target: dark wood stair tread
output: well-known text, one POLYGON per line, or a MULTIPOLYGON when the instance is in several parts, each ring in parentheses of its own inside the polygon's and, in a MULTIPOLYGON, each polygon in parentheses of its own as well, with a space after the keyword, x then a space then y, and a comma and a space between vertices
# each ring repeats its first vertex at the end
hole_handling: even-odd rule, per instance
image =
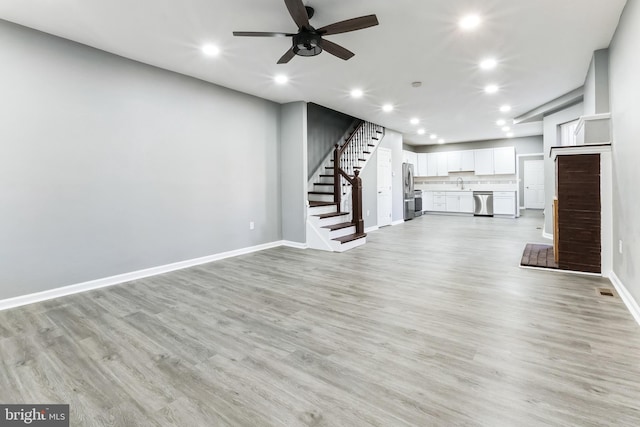
POLYGON ((356 240, 366 237, 366 233, 359 234, 357 233, 353 233, 355 234, 351 234, 344 236, 332 239, 332 240, 337 241, 343 244, 356 240))
POLYGON ((333 192, 329 192, 315 191, 311 191, 307 193, 309 194, 320 195, 333 195, 333 192))
POLYGON ((375 144, 366 144, 370 147, 375 147, 375 144))
POLYGON ((321 219, 331 218, 344 215, 349 215, 349 212, 333 212, 331 213, 327 213, 325 214, 313 215, 321 219))
POLYGON ((318 207, 327 206, 338 205, 334 202, 313 201, 309 201, 309 206, 312 207, 318 207))
POLYGON ((334 224, 321 227, 324 228, 331 230, 329 231, 332 231, 338 230, 350 227, 355 225, 351 222, 343 222, 345 223, 334 224))
POLYGON ((371 154, 371 152, 369 151, 363 151, 364 154, 371 154))
POLYGON ((318 175, 322 178, 331 178, 335 176, 332 174, 320 174, 322 175, 318 175))

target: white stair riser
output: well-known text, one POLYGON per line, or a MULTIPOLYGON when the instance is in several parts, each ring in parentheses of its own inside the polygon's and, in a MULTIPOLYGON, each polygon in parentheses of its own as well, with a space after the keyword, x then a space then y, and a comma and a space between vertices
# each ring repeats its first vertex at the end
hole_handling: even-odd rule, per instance
POLYGON ((333 194, 309 194, 308 196, 308 200, 311 201, 332 202, 334 201, 334 197, 333 194))
POLYGON ((365 244, 366 242, 366 237, 362 237, 364 238, 357 239, 347 243, 343 244, 339 242, 331 240, 331 245, 335 252, 343 252, 354 248, 365 244))
POLYGON ((337 209, 335 205, 331 205, 327 206, 309 207, 307 212, 308 216, 321 215, 321 214, 332 213, 337 211, 337 209))
POLYGON ((351 234, 354 234, 356 231, 355 226, 345 228, 341 229, 332 231, 330 231, 329 236, 330 239, 332 239, 344 236, 351 234))
POLYGON ((334 180, 333 177, 319 177, 317 180, 318 184, 319 183, 333 184, 334 180))
POLYGON ((321 218, 315 217, 318 220, 316 221, 319 227, 322 227, 337 224, 351 221, 351 213, 343 215, 334 217, 319 219, 321 218))

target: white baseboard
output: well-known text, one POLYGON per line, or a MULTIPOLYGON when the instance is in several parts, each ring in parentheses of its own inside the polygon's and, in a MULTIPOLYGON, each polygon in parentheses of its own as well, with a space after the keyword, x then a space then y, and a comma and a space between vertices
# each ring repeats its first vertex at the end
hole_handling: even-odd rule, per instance
POLYGON ((290 248, 301 249, 308 249, 308 245, 306 243, 302 243, 284 240, 279 242, 281 244, 278 246, 292 247, 290 248))
POLYGON ((640 324, 640 307, 636 301, 628 290, 613 271, 612 271, 609 278, 614 287, 624 303, 638 324, 640 324))
POLYGON ((526 210, 526 207, 522 206, 521 205, 519 209, 522 210, 526 210))
POLYGON ((405 222, 403 218, 402 220, 395 221, 390 224, 393 226, 394 226, 402 224, 405 222))
POLYGON ((550 234, 543 231, 542 233, 542 237, 546 239, 553 240, 553 234, 550 234))
POLYGON ((190 267, 237 256, 247 254, 281 246, 286 246, 300 248, 305 245, 295 242, 278 241, 268 243, 198 258, 178 262, 136 271, 108 277, 48 290, 1 300, 0 301, 0 311, 25 305, 83 292, 119 284, 190 267))
POLYGON ((367 233, 379 230, 379 227, 377 226, 373 226, 371 227, 365 228, 364 232, 367 233))

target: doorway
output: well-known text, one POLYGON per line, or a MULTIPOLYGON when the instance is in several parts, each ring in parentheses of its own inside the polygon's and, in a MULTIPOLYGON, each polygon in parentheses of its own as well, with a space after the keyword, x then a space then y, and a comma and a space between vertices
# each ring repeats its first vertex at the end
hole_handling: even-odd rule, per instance
POLYGON ((378 148, 377 151, 378 156, 377 167, 377 208, 378 214, 377 223, 379 227, 391 225, 392 221, 392 150, 385 148, 378 148))
POLYGON ((544 176, 544 160, 524 160, 524 207, 527 209, 544 209, 545 205, 544 176))

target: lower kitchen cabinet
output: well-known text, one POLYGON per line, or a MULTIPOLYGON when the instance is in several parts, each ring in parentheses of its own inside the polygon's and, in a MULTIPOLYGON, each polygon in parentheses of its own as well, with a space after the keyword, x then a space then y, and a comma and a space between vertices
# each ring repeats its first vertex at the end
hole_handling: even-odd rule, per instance
POLYGON ((473 196, 474 195, 465 193, 465 194, 460 196, 460 212, 465 213, 473 213, 474 211, 474 205, 473 196))
POLYGON ((493 213, 496 215, 509 215, 516 216, 516 207, 515 192, 497 192, 493 191, 493 213))
POLYGON ((446 204, 446 193, 444 192, 434 192, 433 195, 433 211, 442 212, 443 212, 447 211, 446 204))

